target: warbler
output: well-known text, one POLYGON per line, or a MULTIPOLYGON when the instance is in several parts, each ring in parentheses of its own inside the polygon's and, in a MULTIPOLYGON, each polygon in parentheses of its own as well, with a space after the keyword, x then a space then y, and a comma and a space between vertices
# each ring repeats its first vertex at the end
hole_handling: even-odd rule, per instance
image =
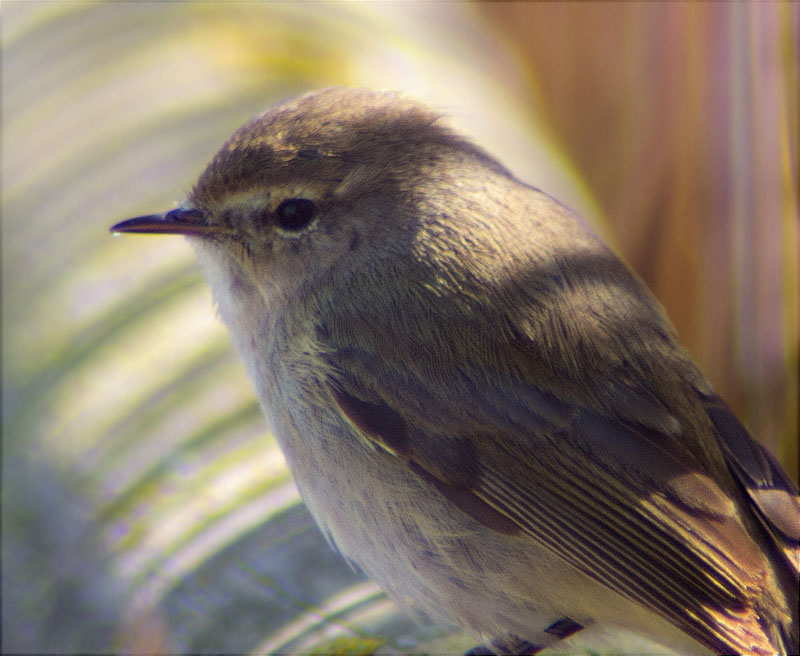
POLYGON ((113 232, 185 234, 196 251, 218 307, 307 506, 329 541, 379 583, 399 604, 470 632, 486 644, 472 653, 532 653, 591 627, 632 631, 679 653, 798 653, 798 570, 800 566, 800 505, 797 489, 773 456, 753 439, 693 363, 654 297, 581 217, 538 189, 521 182, 486 152, 448 126, 443 115, 401 95, 333 87, 276 106, 239 129, 221 148, 178 209, 116 223, 113 232))

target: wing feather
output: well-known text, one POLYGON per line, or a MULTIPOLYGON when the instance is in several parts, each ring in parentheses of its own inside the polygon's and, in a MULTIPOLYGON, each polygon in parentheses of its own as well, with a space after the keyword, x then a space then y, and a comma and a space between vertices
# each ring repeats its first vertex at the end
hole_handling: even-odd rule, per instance
MULTIPOLYGON (((522 532, 583 572, 622 595, 652 609, 702 643, 721 653, 732 648, 752 652, 759 630, 754 605, 766 582, 762 556, 735 515, 733 503, 699 467, 692 468, 690 454, 666 445, 675 435, 660 433, 655 441, 652 428, 641 429, 554 398, 546 391, 533 388, 531 405, 524 404, 524 396, 487 393, 482 399, 477 384, 469 387, 470 401, 483 419, 467 426, 455 419, 459 414, 433 390, 426 389, 426 400, 433 408, 442 407, 443 422, 436 426, 429 413, 421 417, 411 410, 417 404, 403 397, 404 385, 384 386, 380 397, 367 382, 343 375, 341 367, 331 390, 344 416, 379 446, 404 459, 412 470, 439 489, 453 504, 490 529, 506 533, 522 532), (533 413, 537 419, 522 427, 519 420, 533 413), (754 629, 740 630, 751 623, 754 629)), ((391 379, 391 373, 381 372, 380 379, 391 379)), ((760 632, 763 649, 770 648, 760 632)), ((416 381, 416 393, 424 386, 416 381)))
POLYGON ((796 487, 770 453, 752 438, 727 405, 717 396, 712 396, 706 400, 705 407, 721 438, 724 454, 732 471, 751 499, 760 520, 772 536, 796 576, 800 576, 800 501, 796 487))

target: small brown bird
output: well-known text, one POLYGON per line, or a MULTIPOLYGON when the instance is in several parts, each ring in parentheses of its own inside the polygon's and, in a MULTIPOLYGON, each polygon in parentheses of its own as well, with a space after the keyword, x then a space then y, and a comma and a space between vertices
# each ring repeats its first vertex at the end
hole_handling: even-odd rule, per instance
POLYGON ((112 231, 188 234, 212 288, 217 304, 308 507, 328 539, 381 584, 393 599, 492 643, 474 653, 532 653, 593 625, 635 631, 678 653, 797 654, 800 509, 796 488, 774 458, 750 436, 677 342, 661 307, 640 281, 578 216, 544 193, 517 180, 502 165, 445 125, 441 116, 404 97, 361 90, 329 89, 278 106, 240 128, 214 158, 179 209, 120 222, 112 231))

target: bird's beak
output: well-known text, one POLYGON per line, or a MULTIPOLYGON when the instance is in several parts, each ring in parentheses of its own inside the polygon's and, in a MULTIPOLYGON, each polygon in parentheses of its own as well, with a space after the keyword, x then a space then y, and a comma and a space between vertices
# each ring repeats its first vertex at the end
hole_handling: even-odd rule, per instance
POLYGON ((162 214, 149 215, 133 218, 117 223, 109 229, 113 233, 177 234, 204 236, 231 234, 231 230, 222 226, 206 223, 204 214, 200 210, 192 209, 177 208, 162 214))

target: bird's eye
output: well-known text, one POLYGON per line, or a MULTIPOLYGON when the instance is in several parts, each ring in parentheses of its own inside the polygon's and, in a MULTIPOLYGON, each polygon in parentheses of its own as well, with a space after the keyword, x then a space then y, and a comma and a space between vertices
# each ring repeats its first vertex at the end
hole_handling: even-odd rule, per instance
POLYGON ((276 211, 276 220, 279 227, 288 231, 299 231, 308 225, 314 217, 316 213, 316 206, 314 202, 310 200, 301 198, 291 198, 283 201, 278 207, 276 211))

